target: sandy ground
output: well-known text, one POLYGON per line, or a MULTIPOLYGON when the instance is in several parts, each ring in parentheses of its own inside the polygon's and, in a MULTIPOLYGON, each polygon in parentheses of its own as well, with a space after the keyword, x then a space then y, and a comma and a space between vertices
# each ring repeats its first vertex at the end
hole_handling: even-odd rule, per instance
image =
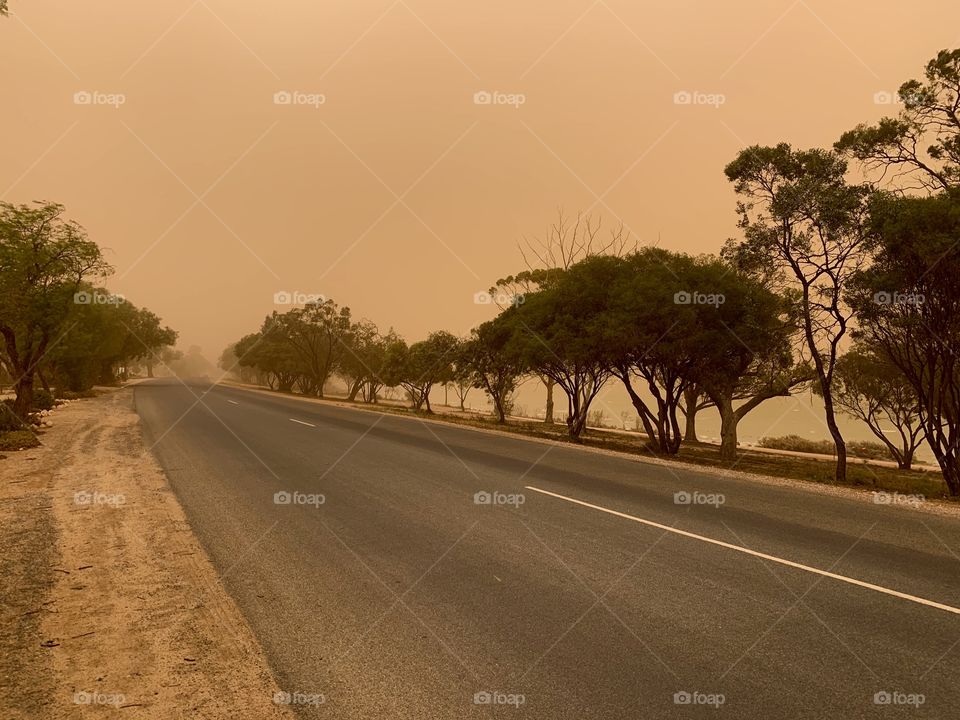
POLYGON ((132 407, 132 390, 128 388, 58 408, 51 417, 54 426, 43 434, 41 448, 9 454, 0 467, 0 720, 120 716, 130 718, 292 718, 286 706, 272 702, 278 689, 252 632, 228 595, 188 526, 183 513, 160 468, 143 444, 138 417, 132 407))

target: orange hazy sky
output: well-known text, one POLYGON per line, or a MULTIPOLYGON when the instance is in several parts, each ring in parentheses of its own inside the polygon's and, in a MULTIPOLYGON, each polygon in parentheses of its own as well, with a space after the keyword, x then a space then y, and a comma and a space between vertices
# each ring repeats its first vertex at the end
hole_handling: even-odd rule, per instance
POLYGON ((955 2, 829 2, 825 0, 642 3, 612 0, 459 3, 427 0, 228 2, 224 0, 62 3, 10 0, 11 17, 0 20, 3 124, 0 140, 0 198, 8 202, 60 201, 103 248, 116 271, 107 286, 154 310, 181 333, 181 346, 199 344, 213 360, 226 343, 257 327, 280 290, 322 294, 413 340, 441 327, 461 334, 494 314, 492 306, 474 304, 473 294, 523 266, 516 245, 521 236, 543 236, 558 207, 602 215, 608 226, 622 220, 640 242, 691 252, 716 251, 735 229, 734 195, 721 170, 743 145, 787 141, 800 146, 830 145, 846 128, 896 111, 885 99, 941 48, 960 46, 960 6, 955 2))

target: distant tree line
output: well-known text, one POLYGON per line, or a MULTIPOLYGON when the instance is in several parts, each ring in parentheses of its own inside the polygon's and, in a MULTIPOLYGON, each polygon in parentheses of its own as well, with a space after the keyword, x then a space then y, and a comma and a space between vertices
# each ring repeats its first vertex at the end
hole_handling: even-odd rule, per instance
POLYGON ((135 365, 142 365, 151 374, 160 351, 174 344, 178 335, 153 313, 111 293, 98 285, 111 271, 100 250, 79 225, 66 219, 62 205, 43 203, 24 205, 0 204, 0 367, 16 393, 12 411, 23 419, 32 410, 37 383, 47 392, 85 391, 97 383, 113 383, 135 365))
POLYGON ((724 169, 737 194, 740 238, 728 241, 719 255, 698 256, 630 245, 619 227, 603 242, 597 224, 579 217, 572 223, 561 215, 544 240, 523 245, 526 270, 497 282, 490 292, 501 312, 463 339, 441 331, 409 346, 392 331, 382 334, 368 321, 353 322, 349 311, 328 300, 267 317, 259 331, 233 344, 220 362, 276 389, 319 395, 334 372, 347 380, 350 397, 375 402, 382 387, 403 387, 415 408, 430 411, 430 390, 440 384, 485 390, 501 423, 509 413, 513 391, 525 376, 540 377, 548 387, 547 422, 552 420, 554 387, 565 395, 567 433, 574 442, 582 437, 594 398, 607 383, 620 383, 633 404, 646 446, 655 452, 671 456, 695 436, 695 414, 715 406, 721 418, 721 455, 736 458, 738 423, 764 401, 810 387, 823 399, 825 424, 835 448, 837 481, 845 481, 847 451, 837 420, 838 412, 860 419, 882 441, 901 468, 910 468, 918 444, 927 441, 940 466, 950 495, 960 495, 960 87, 960 50, 943 51, 927 64, 923 81, 910 80, 899 89, 900 115, 845 132, 833 148, 796 149, 787 144, 747 147, 724 169), (865 180, 852 183, 848 160, 859 162, 865 180))

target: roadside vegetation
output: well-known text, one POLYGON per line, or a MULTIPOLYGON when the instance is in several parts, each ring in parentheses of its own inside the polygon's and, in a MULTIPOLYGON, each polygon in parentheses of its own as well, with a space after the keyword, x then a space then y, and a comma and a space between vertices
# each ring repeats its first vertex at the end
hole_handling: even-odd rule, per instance
POLYGON ((319 397, 334 374, 346 381, 350 400, 376 404, 385 388, 402 388, 414 411, 431 413, 430 390, 445 385, 455 388, 461 402, 472 387, 490 397, 498 424, 506 425, 516 387, 524 378, 537 377, 547 386, 546 422, 529 431, 553 433, 555 390, 567 401, 559 433, 575 444, 594 438, 587 428, 593 400, 607 383, 621 384, 634 406, 639 433, 632 445, 637 452, 751 469, 761 465, 801 466, 808 479, 823 480, 823 462, 757 456, 738 447, 737 428, 743 417, 767 400, 810 389, 822 398, 833 464, 829 479, 839 484, 877 484, 847 457, 884 454, 896 463, 905 485, 928 485, 929 495, 960 495, 960 121, 960 50, 942 51, 926 65, 924 78, 903 83, 898 116, 849 130, 832 148, 796 149, 785 143, 744 148, 723 170, 737 195, 740 237, 726 242, 718 254, 697 256, 636 245, 617 227, 605 235, 591 217, 559 218, 545 239, 520 246, 526 268, 495 283, 484 301, 497 303, 499 315, 461 339, 439 330, 412 344, 366 320, 353 320, 350 310, 327 298, 266 317, 258 330, 231 344, 220 359, 220 367, 275 390, 319 397), (696 413, 712 406, 722 418, 720 448, 696 444, 696 413), (836 421, 841 412, 865 423, 880 442, 873 445, 847 443, 836 421), (936 458, 942 477, 909 472, 917 446, 925 441, 936 458))
POLYGON ((35 445, 44 421, 40 414, 54 409, 58 399, 77 399, 90 396, 94 385, 112 385, 143 367, 150 375, 159 353, 176 342, 176 332, 164 326, 157 315, 107 291, 101 284, 111 271, 99 248, 78 224, 66 219, 63 206, 46 202, 24 205, 0 204, 0 390, 12 387, 13 397, 4 398, 0 412, 0 446, 10 450, 35 445))

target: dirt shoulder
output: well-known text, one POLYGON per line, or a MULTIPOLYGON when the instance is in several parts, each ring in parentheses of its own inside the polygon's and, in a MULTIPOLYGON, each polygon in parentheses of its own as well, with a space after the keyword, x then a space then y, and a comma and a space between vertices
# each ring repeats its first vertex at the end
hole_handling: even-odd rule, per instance
POLYGON ((59 407, 51 417, 54 426, 43 434, 40 448, 10 454, 0 462, 0 617, 0 718, 83 718, 120 709, 128 718, 292 718, 286 706, 273 704, 278 690, 254 636, 197 541, 157 462, 144 445, 129 388, 59 407))

